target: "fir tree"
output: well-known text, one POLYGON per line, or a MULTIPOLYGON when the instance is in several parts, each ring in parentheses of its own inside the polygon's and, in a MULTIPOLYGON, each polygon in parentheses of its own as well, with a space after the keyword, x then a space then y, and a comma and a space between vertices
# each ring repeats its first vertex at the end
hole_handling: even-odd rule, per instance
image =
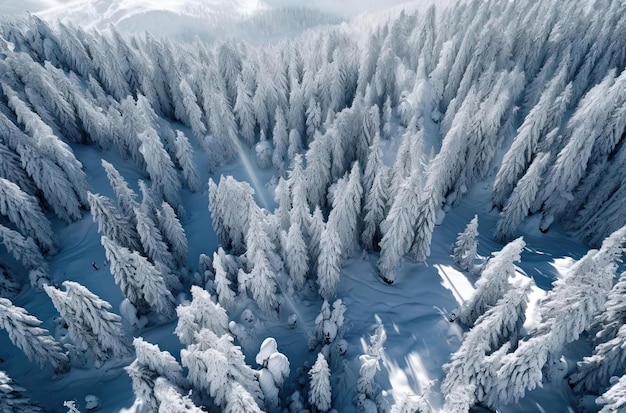
POLYGON ((319 286, 319 291, 321 296, 326 299, 332 298, 336 292, 336 287, 339 281, 342 262, 342 247, 336 229, 327 225, 325 230, 322 232, 320 240, 320 252, 317 267, 317 278, 319 286))
POLYGON ((462 233, 459 233, 453 249, 453 257, 455 262, 459 265, 462 270, 472 272, 474 269, 474 261, 476 257, 478 229, 478 218, 476 214, 462 233))
POLYGON ((171 384, 183 387, 186 383, 182 373, 182 368, 173 356, 168 351, 161 351, 158 345, 152 344, 143 340, 143 338, 135 338, 132 343, 135 348, 136 359, 128 366, 124 368, 131 379, 133 390, 137 399, 143 402, 146 407, 152 412, 159 412, 160 400, 156 392, 155 381, 162 377, 168 380, 171 384))
POLYGON ((50 297, 55 307, 67 324, 70 337, 81 350, 91 352, 95 357, 98 366, 110 357, 123 357, 130 354, 130 344, 126 338, 122 329, 120 316, 109 311, 112 307, 109 303, 103 300, 78 283, 70 281, 63 282, 66 292, 61 291, 52 286, 44 286, 45 291, 50 297))
POLYGON ((183 172, 183 176, 190 191, 197 192, 200 188, 200 178, 194 158, 194 154, 193 149, 186 136, 181 131, 177 130, 176 133, 176 138, 174 142, 175 146, 175 152, 176 158, 183 172))
POLYGON ((525 245, 522 236, 506 245, 501 251, 492 253, 493 257, 489 259, 481 273, 480 277, 476 284, 476 290, 473 296, 463 304, 459 316, 459 320, 464 324, 468 326, 474 325, 475 321, 500 299, 504 296, 511 287, 508 280, 515 275, 515 268, 514 263, 520 261, 520 255, 525 245))
POLYGON ((387 212, 387 203, 389 195, 389 188, 388 169, 382 160, 382 151, 379 134, 376 133, 369 151, 364 177, 365 200, 364 203, 364 229, 361 235, 361 242, 366 250, 372 250, 382 238, 380 226, 387 212))
POLYGON ((177 307, 178 322, 175 333, 183 344, 192 344, 195 338, 195 334, 206 328, 220 336, 228 332, 228 316, 224 308, 218 304, 213 303, 211 296, 207 291, 195 286, 191 286, 192 301, 187 305, 181 305, 177 307))
POLYGON ((13 305, 8 299, 0 298, 0 328, 6 330, 12 343, 24 352, 28 359, 34 362, 41 368, 48 364, 52 366, 57 373, 64 373, 68 371, 70 366, 68 357, 59 344, 45 329, 38 327, 42 322, 35 317, 27 313, 25 309, 13 305))
POLYGON ((418 171, 414 171, 401 187, 390 209, 389 213, 381 225, 383 237, 380 243, 381 253, 378 265, 379 270, 384 280, 389 283, 394 283, 397 270, 403 257, 409 250, 414 237, 414 229, 417 218, 418 210, 416 208, 420 198, 421 186, 421 181, 418 171))
MULTIPOLYGON (((88 192, 88 197, 92 218, 98 225, 98 232, 103 235, 113 240, 117 243, 133 250, 140 250, 139 235, 132 225, 128 215, 122 215, 115 207, 110 199, 104 196, 88 192)), ((133 211, 133 217, 135 217, 135 212, 133 211)))
POLYGON ((32 196, 24 192, 14 183, 3 178, 0 178, 0 214, 4 215, 12 223, 23 233, 34 238, 44 251, 55 250, 55 243, 49 220, 44 215, 36 199, 32 196))
POLYGON ((331 406, 331 397, 330 370, 327 361, 322 353, 319 352, 315 363, 309 372, 310 379, 309 402, 317 411, 324 412, 328 411, 331 406))
POLYGON ((201 413, 204 411, 195 405, 189 396, 181 394, 179 389, 163 377, 158 377, 155 382, 154 389, 154 396, 158 402, 159 408, 158 413, 201 413))
POLYGON ((626 406, 626 376, 623 376, 618 380, 606 391, 596 401, 603 405, 603 407, 600 411, 600 413, 609 413, 622 411, 626 406))
POLYGON ((136 251, 131 252, 126 248, 120 246, 104 235, 100 240, 105 250, 107 259, 111 264, 110 268, 116 282, 120 287, 125 296, 137 309, 141 313, 145 314, 149 309, 153 309, 164 317, 169 318, 174 315, 174 299, 172 295, 167 289, 163 276, 150 262, 136 251))
POLYGON ((4 372, 0 371, 0 411, 7 413, 44 413, 45 411, 43 407, 33 401, 24 393, 24 389, 14 383, 12 379, 4 372))
POLYGON ((168 203, 164 201, 161 206, 160 210, 157 211, 157 217, 162 235, 169 245, 171 251, 175 258, 176 262, 179 266, 186 267, 188 251, 188 243, 184 228, 182 226, 173 208, 168 203))

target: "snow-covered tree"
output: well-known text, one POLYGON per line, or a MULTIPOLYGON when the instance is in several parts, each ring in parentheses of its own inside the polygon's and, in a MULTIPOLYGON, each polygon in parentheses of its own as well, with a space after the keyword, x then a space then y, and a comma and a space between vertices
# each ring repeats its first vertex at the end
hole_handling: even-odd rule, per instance
POLYGON ((201 139, 206 134, 207 130, 205 125, 202 120, 202 112, 198 104, 196 95, 192 90, 188 82, 184 79, 179 83, 180 96, 182 99, 181 105, 184 109, 184 118, 193 131, 194 135, 201 139))
POLYGON ((187 267, 188 244, 186 234, 174 210, 171 205, 164 201, 157 213, 157 217, 162 236, 166 240, 178 266, 187 267))
POLYGON ((517 228, 528 214, 538 192, 542 181, 542 175, 546 168, 549 160, 549 153, 539 153, 531 164, 524 176, 519 180, 500 215, 494 235, 495 238, 502 241, 512 238, 517 228))
POLYGON ((238 76, 236 84, 237 92, 236 100, 233 109, 233 111, 236 116, 241 132, 242 136, 249 145, 253 145, 255 138, 255 131, 256 121, 253 103, 253 98, 252 91, 249 90, 242 78, 238 76))
POLYGON ((175 275, 169 273, 177 268, 176 264, 172 255, 164 241, 161 233, 152 218, 139 209, 135 209, 135 214, 137 221, 137 231, 140 237, 142 247, 151 261, 158 269, 164 273, 164 278, 169 290, 179 290, 181 287, 180 282, 175 275))
POLYGON ((5 247, 7 251, 29 271, 29 277, 31 285, 39 288, 44 284, 49 282, 48 266, 39 249, 32 238, 25 238, 18 232, 10 229, 0 224, 0 241, 5 247))
POLYGON ((553 288, 542 302, 540 308, 541 323, 535 328, 530 339, 522 342, 513 353, 506 355, 499 368, 496 389, 491 396, 491 405, 499 402, 512 403, 524 395, 526 390, 531 390, 541 383, 543 377, 542 370, 550 358, 559 358, 564 345, 577 339, 584 330, 590 327, 594 319, 604 308, 606 297, 611 288, 616 268, 616 262, 623 253, 623 246, 626 241, 626 227, 622 227, 605 239, 600 250, 591 250, 571 267, 565 277, 556 281, 553 288))
POLYGON ((220 243, 226 247, 232 247, 236 253, 241 253, 244 251, 244 243, 247 232, 248 232, 250 208, 255 205, 253 197, 254 191, 250 185, 244 182, 238 182, 231 175, 220 179, 219 185, 215 184, 211 178, 209 181, 209 209, 214 230, 216 231, 220 243), (233 205, 238 205, 238 208, 232 208, 233 205))
POLYGON ((364 174, 364 187, 365 191, 364 212, 364 227, 361 237, 361 242, 366 250, 372 250, 382 238, 380 226, 387 212, 387 204, 389 196, 389 190, 388 167, 383 163, 382 156, 382 149, 380 141, 380 136, 377 130, 369 150, 366 168, 364 174))
POLYGON ((182 170, 183 176, 190 191, 195 192, 199 190, 201 185, 200 180, 200 176, 194 158, 194 152, 192 147, 184 133, 178 130, 176 132, 176 138, 174 142, 176 158, 182 170))
POLYGON ((308 401, 317 411, 326 412, 331 408, 331 398, 330 371, 327 361, 322 353, 319 352, 315 363, 309 372, 310 382, 309 394, 308 401))
POLYGON ((21 190, 18 185, 10 181, 0 177, 0 214, 3 215, 23 233, 26 235, 34 238, 44 251, 55 250, 55 245, 54 236, 51 229, 49 220, 44 215, 35 197, 21 190))
POLYGON ((622 325, 626 324, 626 301, 623 300, 624 294, 626 294, 626 270, 620 276, 617 282, 612 288, 607 297, 605 309, 594 321, 594 330, 598 330, 594 338, 595 343, 602 343, 615 337, 622 325))
POLYGON ((377 394, 381 388, 375 381, 375 374, 380 369, 379 362, 383 355, 383 346, 386 340, 386 333, 379 317, 376 316, 377 325, 373 335, 370 336, 369 344, 364 355, 359 356, 359 360, 361 364, 359 371, 359 376, 356 383, 357 389, 357 393, 362 395, 366 398, 372 400, 376 400, 377 394))
POLYGON ((333 207, 328 218, 328 226, 335 229, 339 238, 343 256, 348 257, 353 254, 358 244, 358 232, 363 190, 361 182, 361 176, 359 164, 355 162, 350 173, 340 180, 337 184, 333 201, 333 207))
POLYGON ((150 308, 167 318, 172 317, 175 312, 173 295, 168 290, 162 273, 144 257, 136 251, 131 252, 126 248, 120 246, 104 235, 100 240, 105 250, 107 260, 111 263, 110 270, 125 296, 137 309, 141 313, 145 314, 150 308))
POLYGON ((219 336, 228 333, 228 316, 224 308, 212 301, 211 296, 206 290, 196 286, 191 286, 192 301, 187 305, 179 305, 176 310, 178 317, 178 323, 175 332, 183 344, 191 344, 195 338, 195 334, 206 328, 209 329, 219 336))
POLYGON ((160 192, 168 203, 177 208, 180 204, 180 195, 181 183, 171 158, 165 149, 155 129, 149 127, 146 131, 140 133, 137 137, 141 143, 139 150, 145 161, 147 170, 155 186, 160 192))
POLYGON ((603 406, 599 413, 610 413, 623 411, 626 407, 626 374, 618 380, 605 392, 596 401, 603 406))
POLYGON ((124 368, 132 381, 132 385, 134 393, 137 399, 143 402, 150 412, 155 412, 159 411, 160 400, 156 393, 155 381, 160 377, 167 379, 172 384, 180 387, 185 386, 186 382, 182 374, 182 368, 176 360, 169 352, 160 350, 159 346, 145 341, 140 337, 133 340, 133 344, 135 348, 136 359, 128 366, 124 368))
POLYGON ((286 248, 286 255, 285 259, 289 274, 293 282, 296 289, 301 289, 306 281, 306 277, 309 267, 309 260, 308 249, 304 239, 300 225, 294 222, 289 228, 287 236, 286 248))
POLYGON ((44 413, 45 409, 41 406, 30 399, 25 393, 25 389, 17 385, 13 381, 5 372, 0 371, 0 410, 5 413, 44 413))
POLYGON ((626 326, 622 325, 613 338, 599 344, 595 347, 591 356, 586 357, 577 363, 577 369, 575 373, 570 376, 570 382, 576 383, 576 390, 583 390, 595 392, 608 384, 611 377, 617 374, 622 374, 626 371, 623 366, 623 360, 626 359, 626 349, 622 348, 626 338, 626 326))
POLYGON ((453 256, 454 260, 460 267, 463 271, 473 271, 474 267, 474 261, 476 257, 478 239, 477 241, 478 233, 478 218, 476 214, 473 219, 468 224, 463 232, 459 233, 455 242, 453 250, 453 256))
POLYGON ((340 274, 342 263, 342 247, 336 229, 327 225, 320 238, 320 250, 317 267, 317 278, 319 286, 319 291, 321 296, 326 299, 332 298, 336 292, 336 288, 340 278, 340 274))
POLYGON ((286 120, 282 109, 276 108, 274 127, 272 135, 273 143, 273 151, 272 162, 276 170, 281 174, 284 169, 284 162, 288 152, 289 142, 289 133, 286 120))
POLYGON ((215 287, 219 304, 227 310, 230 310, 234 304, 235 300, 235 294, 230 287, 231 282, 228 277, 227 268, 227 263, 225 263, 223 257, 225 254, 221 247, 213 254, 213 266, 215 270, 215 287))
POLYGON ((421 180, 418 171, 413 171, 410 176, 402 185, 391 206, 389 213, 381 225, 383 237, 380 243, 381 251, 381 255, 378 264, 379 270, 384 280, 389 283, 393 283, 395 279, 397 270, 401 262, 403 257, 409 250, 414 238, 414 229, 418 214, 417 205, 419 201, 421 192, 421 180))
POLYGON ((471 403, 468 408, 477 400, 482 400, 491 389, 491 383, 480 382, 483 377, 495 377, 496 373, 486 360, 487 356, 498 349, 504 342, 509 341, 515 342, 525 320, 525 312, 527 307, 528 295, 532 283, 524 282, 516 285, 512 288, 475 322, 475 326, 465 334, 461 347, 451 356, 451 361, 443 366, 446 373, 441 388, 447 403, 459 403, 455 399, 455 389, 464 386, 469 386, 476 390, 474 401, 466 400, 471 403))
POLYGON ((13 305, 11 301, 4 298, 0 298, 0 327, 7 332, 12 343, 24 352, 28 359, 34 362, 41 368, 48 364, 52 366, 57 373, 64 373, 68 371, 70 367, 68 356, 59 344, 45 329, 38 327, 42 322, 38 319, 30 314, 23 308, 13 305))
MULTIPOLYGON (((88 192, 88 198, 93 221, 98 224, 98 232, 104 236, 106 236, 121 245, 133 250, 140 250, 139 236, 128 215, 124 215, 118 211, 109 198, 101 195, 88 192)), ((133 218, 136 213, 133 211, 133 218)))
POLYGON ((123 357, 130 354, 130 343, 124 335, 121 324, 121 317, 109 311, 113 307, 108 303, 78 283, 66 280, 63 285, 67 291, 61 291, 54 287, 46 285, 44 289, 51 299, 55 307, 67 324, 70 337, 80 350, 92 353, 95 357, 97 366, 111 357, 123 357))
POLYGON ((274 338, 268 337, 261 344, 260 350, 255 359, 256 362, 261 368, 259 372, 259 383, 264 395, 265 405, 267 409, 272 410, 278 409, 280 402, 278 396, 279 391, 290 372, 290 365, 286 356, 277 350, 277 344, 274 338))
POLYGON ((179 389, 163 377, 158 377, 154 383, 154 396, 158 402, 159 408, 158 413, 201 413, 204 411, 195 405, 189 396, 181 394, 179 389))
POLYGON ((311 264, 312 262, 311 271, 317 268, 318 261, 321 250, 321 236, 324 231, 326 226, 320 207, 316 206, 310 221, 308 232, 310 237, 309 245, 310 259, 311 264))
POLYGON ((264 314, 269 315, 275 312, 278 308, 278 301, 276 295, 277 285, 275 272, 266 254, 263 250, 259 250, 253 260, 254 264, 252 270, 248 276, 246 284, 254 300, 264 314))
POLYGON ((136 200, 138 195, 131 189, 126 181, 110 162, 102 160, 102 165, 105 170, 111 186, 116 195, 119 207, 124 215, 129 219, 135 220, 134 215, 134 209, 138 207, 139 205, 136 200))
POLYGON ((196 333, 195 343, 190 345, 185 349, 181 350, 182 365, 188 369, 188 380, 193 388, 212 397, 215 404, 224 409, 228 409, 229 397, 235 384, 239 384, 250 396, 249 400, 257 404, 262 403, 263 397, 254 371, 245 362, 244 357, 239 347, 234 345, 232 336, 228 334, 218 336, 210 330, 206 329, 196 333))
POLYGON ((478 281, 476 283, 476 290, 473 296, 463 304, 459 316, 459 320, 464 324, 468 326, 474 325, 475 321, 500 299, 504 296, 511 287, 509 280, 515 275, 515 267, 514 263, 520 261, 520 255, 525 245, 522 236, 506 245, 501 251, 492 253, 493 256, 487 261, 478 281))

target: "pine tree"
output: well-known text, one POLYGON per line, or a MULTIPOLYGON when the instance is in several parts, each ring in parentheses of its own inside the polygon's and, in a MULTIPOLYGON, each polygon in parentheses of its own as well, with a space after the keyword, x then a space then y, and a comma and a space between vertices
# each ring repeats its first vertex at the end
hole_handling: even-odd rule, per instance
POLYGON ((180 386, 185 386, 186 382, 182 374, 182 368, 173 356, 168 351, 161 351, 158 346, 145 341, 141 337, 133 339, 133 345, 135 348, 136 359, 128 366, 124 368, 132 381, 133 390, 137 399, 142 401, 151 412, 155 412, 159 411, 160 401, 156 393, 155 382, 158 378, 162 377, 166 379, 173 385, 180 386))
POLYGON ((337 285, 339 281, 342 263, 342 247, 336 230, 334 227, 327 225, 320 238, 320 252, 317 267, 317 278, 319 286, 319 291, 321 296, 326 299, 332 298, 335 294, 337 285))
POLYGON ((571 375, 570 382, 576 383, 575 389, 579 391, 583 390, 593 392, 597 392, 609 383, 611 377, 617 374, 624 374, 623 362, 626 358, 626 349, 623 348, 623 344, 626 339, 626 326, 622 325, 613 338, 596 345, 591 356, 586 357, 577 363, 577 369, 575 373, 571 375))
POLYGON ((616 268, 616 262, 622 254, 623 246, 626 241, 626 226, 606 238, 599 251, 591 250, 572 266, 564 278, 556 281, 553 288, 542 302, 540 309, 541 322, 534 330, 530 339, 521 343, 517 349, 503 360, 498 372, 497 388, 492 397, 491 405, 501 402, 508 403, 516 401, 525 394, 526 389, 533 390, 542 380, 542 370, 550 358, 559 357, 565 344, 576 340, 583 331, 591 326, 593 320, 604 308, 606 297, 611 288, 616 268), (588 274, 595 274, 590 279, 588 274))
POLYGON ((197 98, 187 81, 184 78, 179 85, 180 94, 182 98, 182 106, 184 109, 184 118, 186 122, 191 128, 195 136, 196 136, 200 139, 206 134, 207 130, 202 120, 202 112, 197 102, 197 98))
POLYGON ((152 219, 137 208, 135 214, 137 221, 137 228, 143 249, 152 263, 163 273, 165 281, 169 290, 175 291, 181 289, 180 281, 176 275, 170 273, 177 268, 173 257, 167 246, 163 240, 161 233, 152 219))
POLYGON ((600 411, 600 413, 606 413, 619 412, 626 408, 626 374, 618 380, 604 393, 596 401, 603 405, 603 407, 600 411))
POLYGON ((462 233, 459 233, 453 249, 453 257, 455 262, 459 265, 462 270, 473 272, 474 268, 474 261, 476 257, 478 230, 478 218, 476 214, 462 233))
POLYGON ((276 275, 270 263, 266 254, 263 250, 259 250, 254 259, 254 266, 249 276, 248 287, 254 300, 264 314, 269 315, 278 309, 278 303, 276 295, 277 284, 276 279, 276 275))
POLYGON ((33 401, 24 393, 24 389, 14 383, 12 379, 4 372, 0 371, 0 411, 7 413, 44 413, 45 411, 43 407, 33 401))
POLYGON ((281 108, 276 108, 274 127, 272 135, 274 149, 273 150, 272 162, 276 170, 281 174, 284 169, 284 162, 288 152, 289 142, 289 134, 285 117, 281 108))
MULTIPOLYGON (((139 235, 132 225, 128 215, 122 215, 115 207, 109 198, 101 195, 88 192, 88 198, 93 221, 98 224, 98 232, 103 235, 113 240, 117 243, 133 250, 140 250, 139 235)), ((131 216, 135 217, 135 212, 133 211, 131 216)))
POLYGON ((229 402, 229 395, 236 382, 251 395, 250 399, 257 404, 262 403, 262 394, 254 371, 246 364, 240 348, 234 345, 232 336, 225 334, 219 337, 212 331, 205 329, 196 334, 195 343, 190 345, 185 349, 181 350, 182 365, 188 369, 188 379, 192 387, 197 391, 210 395, 217 406, 226 409, 229 402))
POLYGON ((186 136, 181 131, 177 130, 176 133, 175 146, 176 150, 175 154, 177 160, 180 165, 183 172, 183 176, 190 191, 197 192, 200 188, 200 178, 194 158, 194 154, 193 149, 186 136))
POLYGON ((170 156, 164 148, 158 135, 154 128, 148 127, 144 132, 140 133, 137 137, 141 143, 139 150, 145 160, 147 170, 154 184, 163 195, 166 201, 175 207, 180 206, 180 195, 181 183, 170 156))
POLYGON ((520 261, 520 255, 525 245, 522 236, 506 245, 501 251, 492 253, 493 257, 487 262, 476 285, 476 290, 473 296, 463 304, 459 316, 459 320, 464 324, 468 326, 474 325, 475 321, 500 299, 504 296, 511 287, 509 281, 515 274, 515 269, 514 262, 520 261))
POLYGON ((328 411, 331 407, 331 397, 330 370, 327 361, 322 353, 319 352, 315 363, 309 372, 310 379, 309 402, 317 411, 324 412, 328 411))
MULTIPOLYGON (((490 367, 486 361, 487 355, 495 351, 506 341, 511 341, 515 342, 525 320, 525 315, 530 287, 533 283, 527 282, 522 285, 517 285, 511 289, 477 320, 474 327, 465 334, 461 346, 451 357, 451 362, 443 366, 446 373, 441 389, 446 399, 446 405, 459 402, 455 399, 455 389, 464 386, 469 386, 475 389, 476 393, 468 408, 477 400, 482 400, 486 394, 485 383, 480 383, 480 377, 485 376, 490 367)), ((446 411, 453 411, 447 407, 446 411)))
POLYGON ((396 277, 396 273, 403 257, 409 250, 414 237, 414 229, 417 218, 418 210, 416 208, 420 198, 421 186, 421 181, 418 171, 414 171, 401 187, 390 209, 389 213, 381 225, 383 237, 380 243, 381 253, 378 265, 379 270, 384 280, 389 283, 393 283, 396 277))
POLYGON ((329 226, 333 227, 337 232, 340 241, 343 256, 348 257, 354 253, 357 245, 357 239, 362 199, 363 189, 361 183, 361 175, 358 162, 355 162, 349 175, 345 176, 342 181, 338 182, 333 201, 333 207, 328 218, 329 226))
POLYGON ((59 291, 56 287, 45 285, 44 289, 51 299, 55 307, 67 324, 70 337, 79 348, 90 352, 94 355, 98 366, 110 357, 123 357, 130 354, 130 344, 124 334, 121 324, 121 317, 109 311, 112 307, 109 303, 103 300, 78 283, 70 281, 63 282, 66 292, 59 291))
POLYGON ((118 171, 117 171, 113 165, 102 159, 102 165, 105 170, 111 186, 115 193, 117 198, 119 208, 121 209, 123 216, 128 217, 126 218, 135 221, 134 213, 134 209, 140 205, 136 202, 137 196, 135 192, 130 188, 128 184, 118 171))
POLYGON ((203 329, 209 329, 219 336, 228 333, 228 316, 224 308, 218 304, 213 303, 211 296, 207 291, 195 286, 191 286, 192 301, 187 305, 179 305, 177 308, 178 322, 175 333, 179 338, 182 343, 188 345, 194 343, 195 335, 203 329))
POLYGON ((326 227, 320 207, 316 206, 311 219, 308 231, 310 238, 309 246, 311 269, 311 273, 314 273, 316 268, 321 250, 321 237, 326 227))
POLYGON ((20 261, 25 268, 29 271, 29 277, 31 285, 39 288, 44 284, 49 283, 48 266, 40 251, 32 238, 25 238, 18 232, 10 229, 0 224, 0 240, 7 250, 16 260, 20 261))
POLYGON ((250 185, 244 182, 239 182, 230 176, 220 178, 219 186, 215 184, 211 178, 209 181, 209 209, 214 230, 216 231, 220 243, 226 247, 231 246, 236 253, 241 253, 245 250, 244 245, 245 238, 248 231, 250 210, 252 206, 256 206, 253 199, 254 191, 250 185), (239 208, 232 208, 232 205, 239 205, 239 208))
POLYGON ((25 309, 13 305, 8 299, 0 298, 0 328, 6 330, 12 343, 24 352, 28 359, 34 362, 41 368, 48 364, 52 366, 57 373, 64 373, 68 371, 70 366, 68 357, 59 344, 45 329, 38 327, 42 323, 39 319, 29 314, 25 309))
POLYGON ((546 168, 549 160, 549 153, 540 153, 533 161, 528 170, 516 185, 503 210, 498 221, 494 235, 495 238, 502 241, 512 238, 516 229, 527 215, 536 196, 539 191, 542 180, 542 175, 546 168))
POLYGON ((364 229, 361 235, 361 242, 366 250, 371 250, 375 248, 382 237, 380 226, 387 212, 387 203, 389 196, 389 188, 388 167, 382 162, 382 151, 379 134, 376 133, 369 151, 364 177, 365 200, 364 205, 364 229))
POLYGON ((616 336, 617 332, 626 322, 626 301, 623 300, 624 294, 626 294, 626 272, 622 272, 618 281, 612 288, 608 295, 605 307, 605 311, 598 316, 594 322, 594 330, 599 330, 593 339, 597 344, 608 340, 616 336))
POLYGON ((301 230, 299 224, 293 223, 289 228, 287 236, 286 248, 286 263, 290 277, 294 283, 296 289, 300 290, 303 286, 305 282, 309 267, 309 257, 306 244, 301 230))
POLYGON ((172 295, 167 289, 163 276, 150 262, 136 251, 131 252, 126 248, 120 246, 104 235, 100 240, 105 250, 107 260, 111 263, 110 270, 125 296, 137 309, 140 313, 145 314, 148 309, 152 309, 168 319, 174 315, 174 299, 172 295))
POLYGON ((49 220, 44 215, 36 199, 32 196, 21 190, 15 183, 0 177, 0 214, 4 215, 12 223, 24 234, 34 238, 44 251, 55 250, 55 245, 54 236, 51 229, 49 220))
POLYGON ((203 413, 202 409, 196 406, 188 395, 182 395, 179 389, 163 377, 160 377, 155 380, 154 387, 154 396, 158 402, 159 408, 158 413, 203 413))
POLYGON ((161 206, 160 210, 157 211, 157 217, 162 235, 169 245, 171 251, 174 256, 178 266, 186 267, 188 251, 188 244, 185 232, 173 208, 168 203, 164 201, 161 206))
POLYGON ((236 84, 237 92, 237 96, 233 110, 239 124, 243 138, 249 145, 253 145, 255 138, 255 132, 256 120, 254 110, 252 93, 248 88, 242 78, 238 76, 236 84))
POLYGON ((234 306, 235 298, 235 294, 230 287, 231 282, 228 278, 227 273, 227 267, 222 257, 225 254, 221 247, 213 254, 213 266, 215 270, 215 285, 218 301, 221 306, 227 310, 229 310, 234 306))

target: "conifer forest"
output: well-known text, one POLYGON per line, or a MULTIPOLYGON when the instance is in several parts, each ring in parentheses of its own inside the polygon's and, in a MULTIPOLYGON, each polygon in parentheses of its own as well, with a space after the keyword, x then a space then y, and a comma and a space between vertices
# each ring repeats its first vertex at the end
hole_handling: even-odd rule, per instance
POLYGON ((622 0, 374 0, 362 1, 140 0, 30 0, 0 5, 0 413, 172 413, 195 412, 258 413, 519 413, 626 412, 626 182, 626 1, 622 0))

